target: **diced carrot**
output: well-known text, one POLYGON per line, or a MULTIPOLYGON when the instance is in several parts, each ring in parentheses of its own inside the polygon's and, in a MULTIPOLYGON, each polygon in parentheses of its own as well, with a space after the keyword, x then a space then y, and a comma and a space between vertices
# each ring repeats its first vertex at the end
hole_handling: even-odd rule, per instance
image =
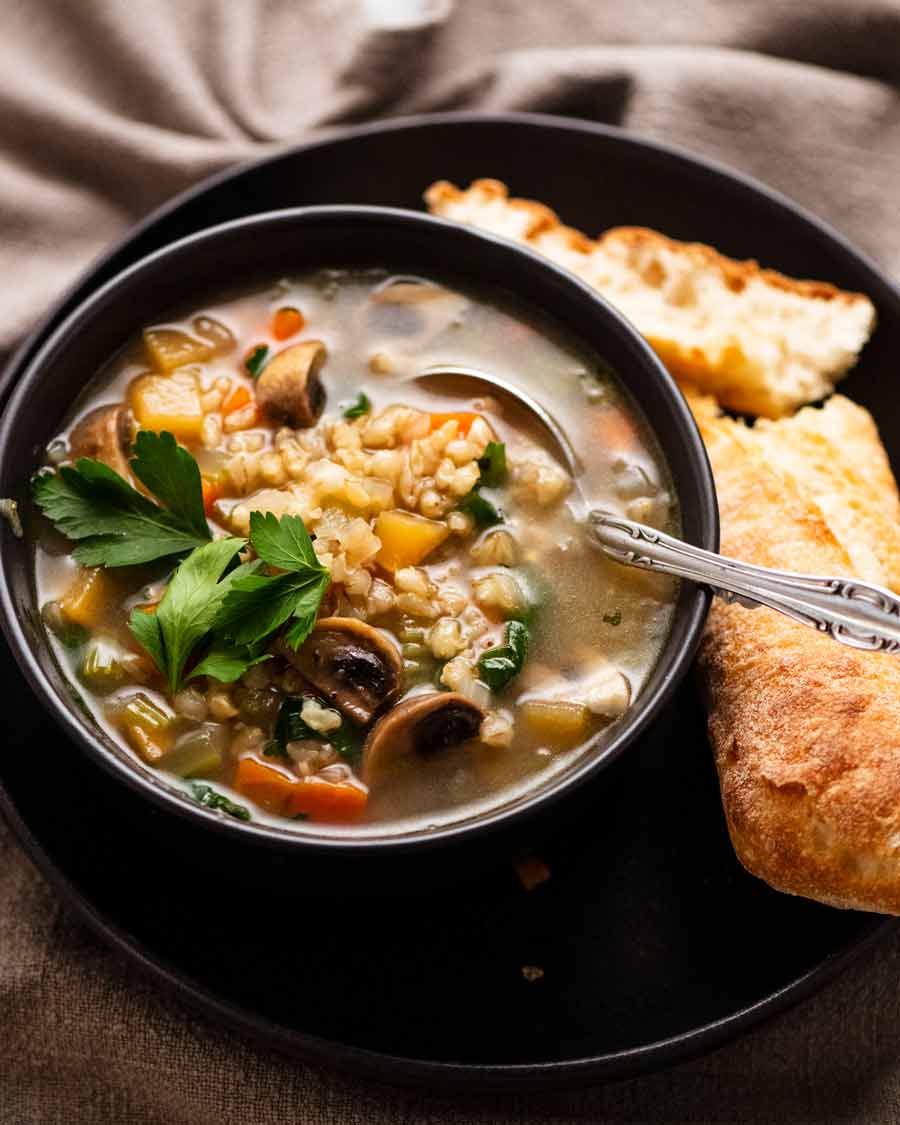
POLYGON ((449 421, 456 421, 458 425, 458 435, 462 437, 467 436, 470 429, 475 420, 481 417, 478 413, 470 412, 450 412, 446 413, 430 413, 430 432, 436 431, 449 421))
POLYGON ((285 810, 285 815, 293 817, 303 815, 313 821, 337 823, 344 823, 358 819, 365 811, 368 800, 368 790, 350 782, 329 782, 313 776, 299 781, 291 791, 285 810))
POLYGON ((290 815, 287 811, 287 806, 293 792, 300 784, 298 780, 287 775, 275 766, 265 764, 252 757, 243 757, 238 763, 234 783, 234 788, 264 809, 278 815, 290 815))
POLYGON ((294 307, 286 306, 278 309, 272 317, 271 328, 272 335, 279 341, 287 339, 297 333, 304 327, 305 319, 300 311, 294 307))
POLYGON ((610 406, 591 413, 591 424, 594 435, 601 445, 611 450, 624 450, 635 446, 638 442, 638 435, 635 425, 623 411, 616 407, 610 406))
POLYGON ((222 408, 223 416, 226 416, 247 405, 251 402, 251 395, 248 389, 242 385, 238 385, 231 393, 225 401, 222 408))
POLYGON ((201 480, 204 509, 207 516, 211 514, 212 508, 219 496, 220 492, 220 486, 204 476, 201 480))

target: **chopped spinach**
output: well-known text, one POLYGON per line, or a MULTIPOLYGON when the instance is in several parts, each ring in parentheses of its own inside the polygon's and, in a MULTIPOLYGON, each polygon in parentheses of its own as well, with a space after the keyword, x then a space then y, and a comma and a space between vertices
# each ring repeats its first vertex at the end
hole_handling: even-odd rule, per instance
POLYGON ((457 506, 458 510, 471 515, 477 528, 483 529, 503 522, 503 515, 488 500, 483 497, 477 487, 461 498, 457 506))
POLYGON ((520 620, 509 620, 506 625, 504 644, 485 651, 478 662, 479 677, 494 692, 500 692, 521 671, 527 657, 529 636, 528 626, 520 620))
POLYGON ((258 378, 262 371, 268 361, 270 348, 267 345, 261 344, 255 347, 247 356, 244 361, 244 365, 249 374, 255 379, 258 378))
POLYGON ((190 787, 194 797, 201 805, 214 810, 220 810, 242 821, 250 821, 251 813, 245 806, 234 803, 230 799, 214 790, 208 785, 198 782, 193 782, 190 787))
MULTIPOLYGON (((357 760, 360 753, 362 740, 357 729, 344 718, 339 728, 324 733, 313 729, 302 718, 301 712, 305 698, 316 698, 312 696, 286 698, 281 707, 276 721, 273 738, 265 748, 263 752, 265 756, 287 758, 287 744, 294 741, 309 740, 330 744, 342 757, 352 762, 357 760)), ((323 706, 329 706, 324 700, 316 700, 323 706)))

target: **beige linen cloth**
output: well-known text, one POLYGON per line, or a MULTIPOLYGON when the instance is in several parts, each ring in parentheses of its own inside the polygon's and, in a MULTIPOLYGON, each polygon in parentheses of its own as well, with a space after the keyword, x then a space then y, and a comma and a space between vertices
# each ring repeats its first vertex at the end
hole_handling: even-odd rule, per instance
MULTIPOLYGON (((205 175, 279 145, 376 116, 442 109, 537 110, 617 123, 729 162, 801 200, 900 276, 900 1, 889 0, 631 0, 616 4, 595 0, 230 0, 0 0, 0 353, 9 350, 54 297, 113 239, 147 211, 205 175)), ((900 935, 809 1003, 718 1054, 641 1081, 572 1094, 480 1099, 391 1091, 284 1060, 189 1014, 132 966, 121 963, 56 902, 4 827, 0 831, 0 1123, 214 1123, 637 1122, 900 1122, 900 935)))

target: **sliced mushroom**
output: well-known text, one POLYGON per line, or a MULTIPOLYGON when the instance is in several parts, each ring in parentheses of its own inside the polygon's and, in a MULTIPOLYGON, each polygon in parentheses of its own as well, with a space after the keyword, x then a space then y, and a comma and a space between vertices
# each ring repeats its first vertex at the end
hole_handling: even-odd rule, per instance
POLYGON ((133 421, 129 410, 122 404, 111 404, 96 408, 83 417, 72 430, 69 437, 70 456, 74 460, 82 457, 100 460, 127 480, 131 477, 126 452, 130 446, 133 435, 133 421))
POLYGON ((326 357, 325 345, 320 340, 308 340, 291 346, 276 354, 264 368, 256 383, 257 401, 264 414, 275 423, 285 423, 295 428, 305 428, 314 425, 322 411, 325 401, 325 392, 318 374, 326 357))
POLYGON ((441 752, 478 736, 485 712, 461 694, 450 692, 434 692, 412 697, 392 709, 379 720, 368 735, 363 749, 362 780, 370 786, 394 763, 403 758, 415 755, 424 756, 441 752))
POLYGON ((368 724, 376 712, 396 698, 402 687, 402 660, 399 651, 385 635, 368 624, 353 618, 331 617, 319 620, 309 636, 297 652, 282 644, 279 651, 329 703, 360 724, 368 724))

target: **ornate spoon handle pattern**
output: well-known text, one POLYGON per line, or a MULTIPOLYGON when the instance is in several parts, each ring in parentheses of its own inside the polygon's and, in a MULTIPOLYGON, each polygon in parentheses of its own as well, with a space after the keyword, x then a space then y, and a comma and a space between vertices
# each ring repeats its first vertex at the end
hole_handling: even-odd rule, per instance
POLYGON ((852 578, 809 576, 755 566, 697 548, 653 528, 598 510, 587 513, 592 536, 606 555, 622 563, 702 583, 724 599, 750 607, 764 605, 827 634, 842 643, 858 649, 894 653, 900 652, 900 600, 887 590, 852 578))

